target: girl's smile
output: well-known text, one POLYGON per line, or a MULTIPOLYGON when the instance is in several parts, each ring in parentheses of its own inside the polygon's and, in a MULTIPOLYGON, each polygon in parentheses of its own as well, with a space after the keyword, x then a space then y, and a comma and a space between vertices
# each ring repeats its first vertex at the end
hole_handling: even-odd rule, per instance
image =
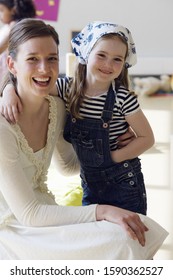
POLYGON ((125 43, 117 36, 113 36, 112 38, 100 39, 96 44, 89 55, 87 67, 87 81, 88 83, 96 81, 98 81, 105 84, 105 83, 110 84, 113 80, 119 76, 123 69, 126 55, 127 51, 127 47, 125 43))

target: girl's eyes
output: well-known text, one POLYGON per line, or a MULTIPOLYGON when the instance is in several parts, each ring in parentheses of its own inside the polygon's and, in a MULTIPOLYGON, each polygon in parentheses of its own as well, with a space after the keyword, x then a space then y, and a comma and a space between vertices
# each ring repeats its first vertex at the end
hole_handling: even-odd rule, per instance
POLYGON ((103 54, 98 54, 98 56, 102 58, 105 57, 107 57, 103 54))
MULTIPOLYGON (((115 62, 124 62, 123 58, 122 58, 117 57, 113 59, 115 62)), ((106 55, 104 54, 98 54, 98 57, 102 58, 106 58, 106 55)))
POLYGON ((123 62, 123 59, 119 58, 118 58, 113 59, 117 62, 123 62))

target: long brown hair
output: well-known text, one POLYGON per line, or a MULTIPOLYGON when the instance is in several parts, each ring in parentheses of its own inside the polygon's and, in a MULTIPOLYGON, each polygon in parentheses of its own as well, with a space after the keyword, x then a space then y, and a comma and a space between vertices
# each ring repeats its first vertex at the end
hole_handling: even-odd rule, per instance
MULTIPOLYGON (((83 101, 85 92, 86 90, 86 75, 87 65, 82 65, 84 64, 77 63, 75 70, 74 79, 73 83, 70 88, 70 91, 67 97, 68 103, 68 110, 73 116, 77 118, 81 118, 79 113, 80 107, 83 101)), ((129 89, 130 82, 127 68, 123 67, 123 69, 119 76, 115 79, 115 83, 117 88, 121 85, 128 89, 129 89)), ((103 36, 97 41, 99 41, 103 39, 108 39, 113 38, 117 35, 122 41, 127 46, 127 42, 125 40, 122 36, 110 33, 103 36)), ((127 52, 125 57, 126 59, 127 54, 127 52)), ((127 47, 127 51, 128 51, 128 47, 127 47)))

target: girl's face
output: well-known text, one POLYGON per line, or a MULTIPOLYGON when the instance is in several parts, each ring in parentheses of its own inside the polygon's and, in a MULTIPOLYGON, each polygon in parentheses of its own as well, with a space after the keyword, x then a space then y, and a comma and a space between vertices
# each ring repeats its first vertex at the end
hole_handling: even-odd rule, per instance
POLYGON ((107 38, 101 38, 96 44, 93 48, 89 56, 87 66, 87 82, 98 82, 106 84, 109 86, 112 81, 119 76, 123 69, 126 55, 127 51, 127 47, 125 43, 117 36, 113 36, 115 37, 107 38))
POLYGON ((11 73, 16 77, 17 81, 17 88, 18 92, 21 97, 33 98, 33 96, 42 97, 47 96, 55 85, 59 72, 59 62, 58 47, 52 37, 48 36, 49 37, 42 37, 34 38, 30 39, 19 46, 17 56, 14 61, 9 55, 8 59, 8 66, 11 73))
POLYGON ((0 20, 3 24, 7 24, 11 22, 12 21, 12 17, 14 13, 14 8, 9 9, 8 7, 3 4, 0 4, 0 20))

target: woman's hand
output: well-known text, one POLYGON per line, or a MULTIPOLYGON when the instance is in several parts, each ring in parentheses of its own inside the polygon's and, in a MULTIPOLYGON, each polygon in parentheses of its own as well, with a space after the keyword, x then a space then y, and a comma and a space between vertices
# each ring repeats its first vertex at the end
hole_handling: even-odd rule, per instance
POLYGON ((22 111, 22 105, 20 100, 16 93, 14 88, 13 85, 9 84, 8 83, 3 92, 3 97, 0 98, 0 112, 7 120, 9 122, 14 124, 15 123, 18 121, 19 113, 23 112, 22 111))
POLYGON ((97 205, 96 212, 96 219, 99 220, 106 220, 113 223, 118 224, 123 228, 132 239, 137 240, 143 246, 145 246, 145 232, 149 230, 141 220, 138 214, 135 213, 124 209, 109 205, 97 205))

